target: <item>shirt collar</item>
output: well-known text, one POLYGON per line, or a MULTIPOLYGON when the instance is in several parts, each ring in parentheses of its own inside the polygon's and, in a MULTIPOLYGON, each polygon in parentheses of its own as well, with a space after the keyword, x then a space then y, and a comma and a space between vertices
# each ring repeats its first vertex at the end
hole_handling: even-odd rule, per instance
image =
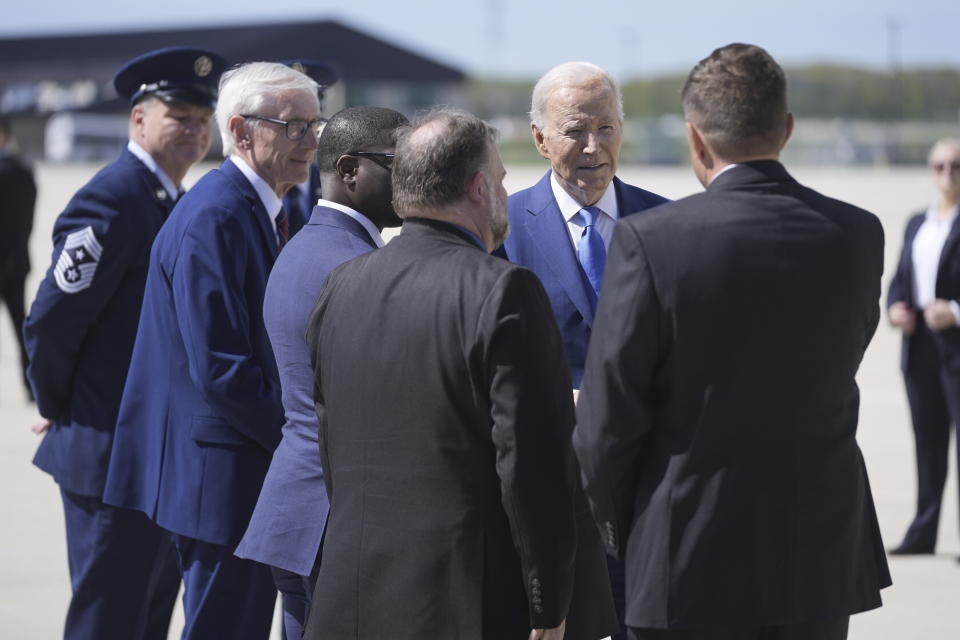
POLYGON ((724 173, 738 166, 738 163, 733 163, 725 166, 716 173, 715 173, 711 179, 711 183, 724 173))
MULTIPOLYGON (((925 220, 934 222, 940 224, 938 207, 939 209, 939 203, 934 203, 929 206, 925 216, 925 220)), ((960 211, 960 205, 954 206, 949 216, 945 221, 948 225, 952 225, 957 216, 960 211)))
POLYGON ((460 225, 443 220, 439 220, 435 218, 431 218, 430 220, 453 228, 465 234, 482 250, 486 253, 490 253, 482 240, 474 233, 460 225))
POLYGON ((158 179, 170 197, 172 201, 176 201, 179 194, 178 187, 163 169, 158 165, 153 157, 137 143, 132 140, 128 141, 127 149, 145 165, 158 179))
MULTIPOLYGON (((569 222, 573 220, 584 206, 575 201, 561 186, 556 176, 555 172, 551 172, 551 186, 554 197, 564 219, 569 222)), ((601 198, 593 205, 615 220, 619 217, 616 193, 613 181, 611 181, 601 198)))
POLYGON ((277 231, 276 224, 276 217, 279 213, 282 207, 282 201, 268 184, 248 165, 244 159, 237 155, 231 155, 230 159, 247 179, 253 187, 259 197, 267 212, 271 224, 275 232, 277 231))
POLYGON ((331 201, 320 198, 315 205, 334 209, 341 212, 355 220, 363 226, 377 247, 383 247, 385 244, 381 234, 374 224, 365 216, 359 212, 347 206, 331 201))

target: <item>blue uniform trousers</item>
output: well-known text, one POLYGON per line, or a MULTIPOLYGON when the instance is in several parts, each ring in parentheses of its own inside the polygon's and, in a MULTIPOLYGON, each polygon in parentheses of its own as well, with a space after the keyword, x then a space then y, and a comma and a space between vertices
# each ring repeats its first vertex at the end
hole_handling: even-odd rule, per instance
POLYGON ((73 592, 66 618, 64 636, 67 640, 120 638, 139 640, 165 640, 180 581, 175 552, 169 534, 152 522, 141 512, 106 505, 98 498, 61 490, 66 524, 68 560, 73 592))
POLYGON ((185 621, 182 640, 206 640, 226 638, 233 640, 267 640, 277 593, 267 565, 234 557, 232 548, 174 534, 173 538, 179 559, 184 588, 183 602, 185 621))

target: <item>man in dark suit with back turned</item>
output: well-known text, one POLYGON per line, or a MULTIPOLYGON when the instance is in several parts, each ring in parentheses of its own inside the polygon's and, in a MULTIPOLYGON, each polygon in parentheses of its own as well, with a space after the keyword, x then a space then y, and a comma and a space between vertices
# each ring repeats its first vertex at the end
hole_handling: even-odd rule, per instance
POLYGON ((106 503, 141 511, 174 536, 184 586, 185 640, 219 638, 259 640, 268 636, 276 594, 267 566, 233 556, 252 513, 274 449, 280 441, 283 412, 276 363, 262 319, 263 297, 269 272, 290 231, 279 199, 291 185, 305 179, 316 148, 320 118, 314 81, 278 63, 254 62, 234 67, 222 75, 216 116, 227 160, 204 176, 179 203, 157 236, 152 249, 139 327, 118 417, 104 497, 106 503))
MULTIPOLYGON (((308 324, 322 464, 330 508, 317 584, 304 637, 314 640, 458 638, 462 640, 555 639, 597 639, 606 635, 604 612, 613 606, 601 587, 591 593, 594 610, 564 637, 576 570, 575 465, 569 441, 573 420, 569 378, 543 286, 530 271, 487 254, 504 239, 508 226, 502 164, 489 127, 478 118, 460 111, 440 110, 430 113, 398 139, 393 170, 394 205, 404 220, 402 232, 385 247, 356 258, 331 273, 308 324)), ((604 577, 602 551, 595 549, 593 573, 604 577)))
POLYGON ((275 451, 251 520, 235 555, 270 565, 275 584, 282 595, 285 637, 300 639, 316 577, 317 560, 328 508, 317 444, 317 422, 313 404, 313 378, 308 347, 304 338, 306 324, 327 275, 343 262, 384 245, 380 232, 385 227, 398 227, 401 221, 392 207, 391 172, 396 128, 408 121, 400 112, 378 107, 351 107, 336 113, 324 127, 317 154, 323 187, 328 199, 320 199, 302 233, 289 242, 272 269, 264 297, 264 321, 278 366, 286 420, 280 445, 275 451))
POLYGON ((26 377, 27 359, 22 332, 25 314, 24 287, 26 278, 30 270, 29 249, 28 244, 33 225, 34 209, 37 192, 31 169, 12 150, 12 132, 9 118, 0 115, 0 224, 4 230, 0 237, 0 297, 7 308, 18 341, 23 377, 28 393, 32 396, 26 377))
POLYGON ((693 167, 706 191, 617 224, 579 402, 574 440, 587 493, 610 552, 627 561, 627 624, 634 639, 733 640, 833 640, 845 638, 850 614, 879 607, 880 592, 890 581, 862 455, 855 439, 860 398, 854 375, 878 323, 884 235, 876 216, 797 184, 777 159, 792 129, 783 70, 762 48, 734 43, 716 50, 692 69, 682 93, 693 167))

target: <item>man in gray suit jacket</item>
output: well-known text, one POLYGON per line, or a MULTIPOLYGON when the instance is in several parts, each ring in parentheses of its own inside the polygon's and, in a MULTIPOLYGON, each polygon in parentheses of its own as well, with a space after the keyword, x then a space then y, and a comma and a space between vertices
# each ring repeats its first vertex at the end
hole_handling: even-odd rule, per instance
POLYGON ((330 271, 338 265, 385 244, 380 234, 384 227, 397 227, 401 221, 392 207, 391 171, 395 130, 408 119, 393 110, 375 107, 351 107, 334 114, 321 134, 317 156, 323 192, 328 199, 319 199, 302 231, 287 244, 275 264, 267 284, 264 302, 264 320, 279 370, 285 416, 282 441, 275 452, 251 521, 235 555, 270 565, 277 588, 282 594, 286 638, 300 638, 316 575, 318 552, 328 507, 317 444, 317 422, 313 404, 313 374, 304 335, 307 318, 330 271))

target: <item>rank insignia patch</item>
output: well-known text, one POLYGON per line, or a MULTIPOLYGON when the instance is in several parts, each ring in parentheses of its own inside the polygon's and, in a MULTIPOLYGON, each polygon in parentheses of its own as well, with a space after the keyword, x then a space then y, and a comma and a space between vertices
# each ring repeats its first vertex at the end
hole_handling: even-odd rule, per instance
POLYGON ((102 253, 102 247, 96 238, 92 228, 88 226, 81 230, 68 235, 54 270, 54 277, 60 289, 66 293, 73 294, 88 288, 91 284, 102 253))

